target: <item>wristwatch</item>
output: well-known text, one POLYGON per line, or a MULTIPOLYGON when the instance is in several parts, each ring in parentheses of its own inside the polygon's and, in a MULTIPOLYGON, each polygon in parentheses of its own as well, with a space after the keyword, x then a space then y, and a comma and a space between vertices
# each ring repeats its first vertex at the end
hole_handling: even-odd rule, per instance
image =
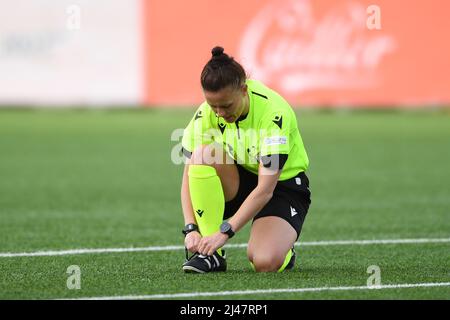
POLYGON ((228 235, 229 238, 232 238, 235 234, 235 233, 232 229, 232 228, 231 224, 227 222, 223 222, 220 227, 220 232, 228 235))
POLYGON ((199 230, 197 225, 192 223, 191 224, 187 224, 183 229, 182 232, 185 236, 189 233, 193 231, 197 231, 199 230))

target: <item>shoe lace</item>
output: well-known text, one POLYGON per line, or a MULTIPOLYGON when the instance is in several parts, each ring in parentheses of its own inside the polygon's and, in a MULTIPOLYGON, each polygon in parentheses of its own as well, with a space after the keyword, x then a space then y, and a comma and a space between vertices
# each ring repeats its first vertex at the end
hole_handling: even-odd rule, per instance
POLYGON ((193 255, 189 256, 189 252, 185 246, 185 251, 186 261, 189 261, 196 257, 203 258, 201 259, 206 259, 210 262, 211 268, 212 270, 220 266, 220 262, 217 257, 209 256, 202 255, 197 252, 192 254, 193 255))
POLYGON ((194 253, 190 256, 189 257, 189 252, 187 248, 185 246, 185 261, 189 261, 193 258, 198 255, 198 253, 194 253))

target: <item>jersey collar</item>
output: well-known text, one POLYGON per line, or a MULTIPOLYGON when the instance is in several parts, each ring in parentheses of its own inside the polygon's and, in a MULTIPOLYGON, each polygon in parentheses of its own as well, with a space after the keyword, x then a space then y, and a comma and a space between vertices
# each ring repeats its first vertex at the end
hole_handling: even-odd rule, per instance
POLYGON ((251 96, 249 87, 247 87, 247 93, 249 100, 249 109, 247 114, 243 116, 242 115, 234 122, 240 122, 246 120, 249 116, 253 109, 253 100, 251 96))

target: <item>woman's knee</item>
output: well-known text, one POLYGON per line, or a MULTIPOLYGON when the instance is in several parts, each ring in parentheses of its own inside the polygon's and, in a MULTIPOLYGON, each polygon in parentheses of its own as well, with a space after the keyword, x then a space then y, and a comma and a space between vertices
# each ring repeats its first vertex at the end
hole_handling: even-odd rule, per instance
POLYGON ((210 151, 210 147, 207 145, 201 145, 197 147, 197 148, 193 150, 190 161, 190 164, 198 165, 205 164, 205 156, 208 152, 212 152, 210 151))
POLYGON ((201 145, 196 148, 192 153, 190 164, 203 165, 210 165, 215 167, 219 164, 225 164, 226 156, 225 152, 221 146, 216 144, 211 144, 207 145, 201 145))
POLYGON ((228 157, 221 146, 217 144, 212 144, 210 145, 202 145, 198 147, 193 151, 189 164, 192 165, 207 165, 214 168, 221 181, 225 197, 225 201, 230 201, 236 197, 239 187, 239 175, 237 167, 232 160, 228 160, 228 157))
POLYGON ((248 254, 249 260, 251 255, 251 261, 254 267, 256 272, 277 272, 283 264, 284 260, 285 257, 275 254, 265 253, 262 253, 258 254, 248 254))

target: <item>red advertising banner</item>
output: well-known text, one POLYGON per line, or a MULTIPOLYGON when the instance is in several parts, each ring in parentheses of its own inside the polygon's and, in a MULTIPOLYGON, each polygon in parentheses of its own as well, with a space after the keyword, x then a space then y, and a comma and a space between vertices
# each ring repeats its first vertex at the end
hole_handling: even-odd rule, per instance
POLYGON ((145 61, 144 101, 146 105, 191 106, 204 101, 199 79, 202 68, 209 58, 211 48, 219 44, 243 65, 250 77, 263 81, 286 97, 293 106, 403 106, 416 107, 450 104, 450 21, 448 17, 450 2, 443 0, 380 0, 374 1, 354 0, 230 0, 226 1, 210 0, 182 1, 166 0, 143 0, 145 26, 144 40, 146 44, 145 61))

